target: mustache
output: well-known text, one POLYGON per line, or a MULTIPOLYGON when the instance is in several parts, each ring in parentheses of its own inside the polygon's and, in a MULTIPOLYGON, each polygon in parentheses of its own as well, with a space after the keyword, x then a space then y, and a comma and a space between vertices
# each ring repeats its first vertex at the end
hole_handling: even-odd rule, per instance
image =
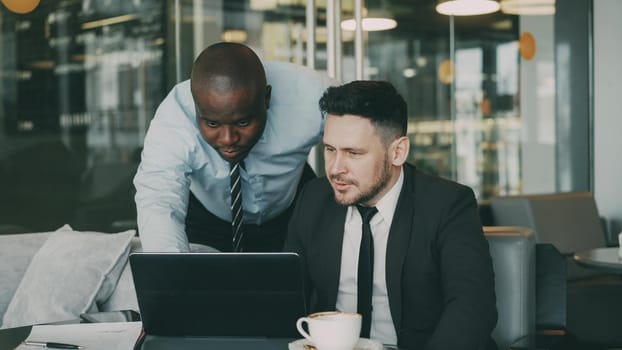
POLYGON ((329 175, 329 179, 332 181, 340 182, 352 185, 356 184, 356 181, 349 179, 346 178, 341 175, 329 175))

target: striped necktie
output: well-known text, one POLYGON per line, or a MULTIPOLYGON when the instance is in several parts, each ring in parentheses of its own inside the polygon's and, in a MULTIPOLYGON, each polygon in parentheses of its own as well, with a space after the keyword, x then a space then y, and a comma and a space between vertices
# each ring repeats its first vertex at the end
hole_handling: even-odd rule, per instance
POLYGON ((231 188, 230 190, 231 198, 231 205, 232 219, 231 223, 232 227, 232 250, 235 252, 241 251, 242 246, 241 243, 243 237, 242 222, 243 213, 242 212, 242 204, 241 181, 239 170, 240 163, 231 164, 230 173, 229 172, 231 188))
POLYGON ((371 219, 378 211, 376 207, 365 207, 356 205, 362 218, 362 234, 359 253, 357 283, 358 290, 357 299, 357 312, 362 315, 362 320, 361 337, 369 338, 370 334, 372 317, 373 272, 374 258, 374 247, 370 224, 371 219))

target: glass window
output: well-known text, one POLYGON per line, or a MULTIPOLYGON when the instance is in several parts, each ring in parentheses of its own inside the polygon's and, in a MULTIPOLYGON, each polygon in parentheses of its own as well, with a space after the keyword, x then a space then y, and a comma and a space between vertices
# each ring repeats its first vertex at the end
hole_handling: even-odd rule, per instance
MULTIPOLYGON (((447 16, 437 13, 434 0, 407 4, 398 0, 366 1, 368 13, 392 18, 397 21, 397 28, 381 31, 369 31, 365 33, 366 57, 365 78, 391 81, 406 99, 409 107, 409 135, 412 146, 409 160, 425 171, 456 180, 472 187, 480 200, 496 195, 555 191, 555 135, 553 35, 554 5, 546 6, 547 11, 535 14, 523 4, 519 11, 508 7, 506 1, 500 1, 504 10, 489 14, 470 16, 447 16)), ((344 40, 345 62, 353 63, 353 43, 344 40)), ((343 80, 353 80, 353 64, 344 68, 343 80)), ((546 7, 533 3, 540 11, 546 7)))
MULTIPOLYGON (((305 1, 219 0, 143 0, 131 1, 109 0, 42 1, 32 12, 25 14, 14 13, 0 5, 0 147, 0 225, 7 230, 53 230, 67 223, 76 229, 115 231, 135 226, 136 215, 132 180, 138 165, 144 136, 157 107, 174 83, 188 78, 194 58, 205 46, 218 41, 242 42, 254 48, 263 59, 304 63, 306 46, 305 19, 305 1)), ((318 68, 325 64, 325 58, 316 60, 318 68)), ((318 35, 319 46, 326 37, 318 35)))
MULTIPOLYGON (((159 103, 175 83, 188 78, 194 57, 206 46, 217 41, 242 42, 254 48, 263 59, 306 64, 306 0, 101 0, 71 0, 67 1, 43 1, 29 14, 17 14, 0 5, 0 220, 0 225, 20 226, 30 230, 51 230, 68 223, 77 229, 115 231, 135 225, 133 177, 139 162, 144 135, 159 103)), ((369 17, 391 17, 398 26, 388 30, 364 32, 365 79, 390 80, 404 96, 409 106, 409 136, 413 144, 409 160, 425 171, 454 179, 473 187, 481 200, 497 194, 555 191, 555 105, 554 16, 517 14, 502 11, 480 16, 450 17, 436 13, 434 1, 368 0, 364 12, 369 17)), ((327 1, 317 1, 315 69, 325 71, 329 62, 327 43, 327 1)), ((341 43, 335 53, 343 82, 355 79, 354 32, 343 28, 341 43)), ((342 20, 354 16, 354 0, 340 0, 342 20)))
POLYGON ((15 14, 0 6, 1 91, 0 114, 0 224, 19 226, 32 230, 51 230, 68 223, 77 229, 115 230, 133 225, 135 220, 134 191, 131 181, 139 161, 141 146, 149 121, 165 92, 165 10, 162 2, 154 0, 130 1, 44 1, 29 14, 15 14))

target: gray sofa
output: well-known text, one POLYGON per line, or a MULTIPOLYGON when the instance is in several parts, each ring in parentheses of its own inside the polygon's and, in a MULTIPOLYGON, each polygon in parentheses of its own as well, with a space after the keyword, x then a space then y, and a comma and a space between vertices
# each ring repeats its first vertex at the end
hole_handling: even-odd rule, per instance
POLYGON ((131 309, 138 310, 128 258, 129 253, 140 250, 140 243, 133 230, 117 234, 109 234, 89 232, 77 232, 66 226, 55 232, 13 234, 0 235, 0 328, 15 327, 30 324, 62 321, 78 318, 80 313, 131 309))
MULTIPOLYGON (((78 319, 81 313, 89 313, 101 311, 138 310, 132 275, 128 261, 129 254, 143 250, 134 230, 115 233, 83 232, 77 231, 66 225, 53 232, 6 234, 0 234, 0 329, 36 324, 65 321, 78 319)), ((214 252, 213 248, 198 244, 189 244, 192 252, 214 252)))

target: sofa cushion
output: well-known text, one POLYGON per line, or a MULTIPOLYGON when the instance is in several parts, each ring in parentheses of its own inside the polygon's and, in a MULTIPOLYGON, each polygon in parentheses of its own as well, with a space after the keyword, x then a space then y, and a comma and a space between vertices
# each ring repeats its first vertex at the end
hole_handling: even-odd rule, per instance
MULTIPOLYGON (((99 311, 110 311, 131 310, 138 311, 138 305, 131 271, 130 264, 126 262, 115 289, 108 299, 99 305, 99 311)), ((130 254, 136 252, 142 252, 142 247, 138 237, 134 237, 131 242, 130 250, 130 254)))
POLYGON ((112 293, 126 264, 132 238, 135 234, 134 229, 123 233, 109 234, 92 232, 62 231, 52 233, 33 258, 5 313, 2 325, 3 328, 73 319, 78 318, 81 313, 98 311, 97 304, 106 301, 112 293))
POLYGON ((23 277, 33 257, 45 242, 48 238, 51 232, 43 232, 39 233, 19 234, 7 234, 0 236, 0 326, 2 325, 1 320, 23 277))

